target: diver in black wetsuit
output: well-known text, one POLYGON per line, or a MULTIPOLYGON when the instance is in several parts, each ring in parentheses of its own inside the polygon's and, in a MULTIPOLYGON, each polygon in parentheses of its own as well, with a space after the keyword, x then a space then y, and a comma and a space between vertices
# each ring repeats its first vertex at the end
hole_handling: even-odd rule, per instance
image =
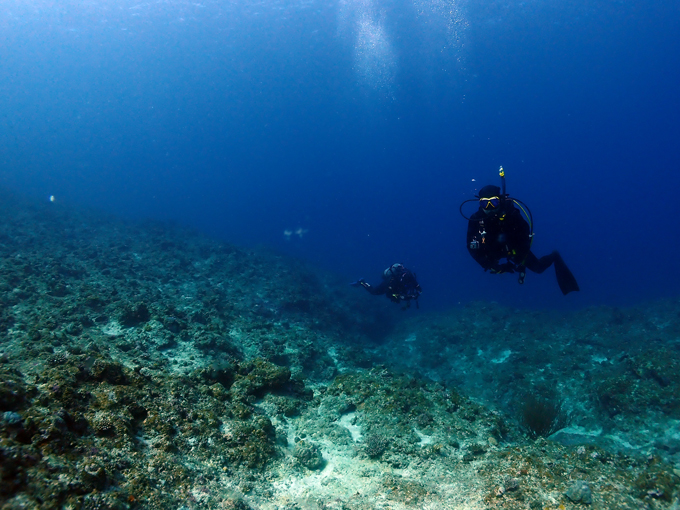
MULTIPOLYGON (((479 193, 479 210, 468 218, 467 247, 470 254, 484 269, 496 274, 518 272, 520 284, 524 282, 526 268, 536 273, 541 273, 554 264, 558 284, 563 294, 580 290, 575 278, 557 251, 540 258, 536 257, 531 251, 533 235, 532 228, 523 217, 516 204, 526 212, 528 208, 519 201, 508 196, 497 186, 489 185, 482 188, 479 193)), ((501 175, 504 184, 504 174, 501 166, 501 175)), ((526 215, 532 222, 530 213, 526 215)))
POLYGON ((350 284, 352 286, 361 286, 373 295, 380 295, 384 294, 392 301, 396 303, 405 302, 407 309, 410 305, 410 301, 414 300, 418 308, 418 298, 422 290, 416 279, 416 275, 406 268, 401 264, 395 263, 383 272, 383 280, 380 284, 373 286, 361 279, 350 284))

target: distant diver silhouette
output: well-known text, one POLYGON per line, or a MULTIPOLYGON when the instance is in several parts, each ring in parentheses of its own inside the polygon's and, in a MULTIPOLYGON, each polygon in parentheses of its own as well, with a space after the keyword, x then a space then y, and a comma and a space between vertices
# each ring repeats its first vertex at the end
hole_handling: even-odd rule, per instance
POLYGON ((350 284, 352 286, 361 286, 373 295, 380 295, 384 294, 392 301, 396 303, 404 302, 408 309, 412 300, 416 302, 416 307, 419 308, 418 299, 422 291, 421 287, 417 281, 415 273, 407 269, 402 264, 396 263, 386 269, 383 273, 383 279, 380 284, 373 286, 361 279, 350 284))

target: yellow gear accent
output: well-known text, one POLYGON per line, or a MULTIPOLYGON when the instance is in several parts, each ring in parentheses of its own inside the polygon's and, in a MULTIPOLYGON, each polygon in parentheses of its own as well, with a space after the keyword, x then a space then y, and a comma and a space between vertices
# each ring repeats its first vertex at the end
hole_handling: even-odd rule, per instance
POLYGON ((529 221, 528 221, 530 228, 530 246, 532 245, 533 241, 534 234, 533 229, 533 224, 530 216, 522 205, 517 201, 513 199, 513 203, 517 205, 521 210, 529 221))

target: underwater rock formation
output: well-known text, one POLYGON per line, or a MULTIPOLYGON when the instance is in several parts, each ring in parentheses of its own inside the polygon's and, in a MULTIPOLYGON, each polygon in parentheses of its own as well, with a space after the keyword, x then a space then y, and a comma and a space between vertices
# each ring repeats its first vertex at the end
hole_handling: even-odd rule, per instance
POLYGON ((586 486, 593 508, 677 508, 679 444, 673 422, 678 416, 677 340, 680 334, 676 302, 662 302, 628 311, 601 308, 560 316, 544 312, 515 313, 487 304, 406 319, 384 304, 347 290, 344 280, 278 254, 232 247, 183 229, 154 223, 128 223, 87 212, 37 205, 6 195, 0 202, 0 480, 0 508, 77 509, 401 509, 574 508, 587 503, 586 486), (527 426, 518 413, 528 398, 555 398, 571 416, 571 426, 551 434, 566 424, 535 404, 547 427, 527 426))

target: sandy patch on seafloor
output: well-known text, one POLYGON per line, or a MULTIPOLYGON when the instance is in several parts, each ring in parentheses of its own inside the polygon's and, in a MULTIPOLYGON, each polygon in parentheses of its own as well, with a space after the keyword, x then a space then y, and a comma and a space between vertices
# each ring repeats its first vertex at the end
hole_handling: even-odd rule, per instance
MULTIPOLYGON (((356 505, 366 508, 398 510, 411 508, 473 510, 486 508, 482 501, 482 483, 476 477, 475 469, 471 466, 464 470, 457 470, 454 476, 439 469, 420 470, 416 469, 391 469, 383 463, 357 458, 342 449, 325 449, 324 454, 327 464, 322 472, 305 475, 289 474, 273 484, 274 496, 269 503, 260 503, 260 508, 268 510, 276 510, 294 502, 302 508, 314 509, 320 508, 315 501, 320 500, 327 502, 336 500, 339 508, 343 508, 343 502, 352 502, 356 505), (413 482, 429 490, 423 495, 402 501, 394 500, 389 480, 399 480, 399 482, 413 482)), ((326 502, 324 508, 331 508, 326 502)))
MULTIPOLYGON (((362 443, 361 427, 353 425, 352 413, 346 413, 338 423, 352 434, 353 444, 338 444, 327 438, 317 438, 326 464, 320 471, 301 470, 290 463, 283 463, 275 470, 276 476, 269 488, 271 496, 265 500, 253 494, 244 497, 253 507, 262 510, 279 510, 285 508, 298 508, 302 510, 338 509, 393 510, 419 509, 430 510, 479 510, 487 508, 483 501, 487 491, 484 482, 476 473, 482 462, 459 464, 455 472, 443 462, 414 463, 403 469, 392 468, 387 463, 356 455, 362 443)), ((290 446, 297 425, 303 426, 303 420, 292 420, 286 425, 290 446)), ((226 477, 222 480, 227 486, 234 482, 226 477)), ((420 444, 427 444, 426 440, 420 444)))

